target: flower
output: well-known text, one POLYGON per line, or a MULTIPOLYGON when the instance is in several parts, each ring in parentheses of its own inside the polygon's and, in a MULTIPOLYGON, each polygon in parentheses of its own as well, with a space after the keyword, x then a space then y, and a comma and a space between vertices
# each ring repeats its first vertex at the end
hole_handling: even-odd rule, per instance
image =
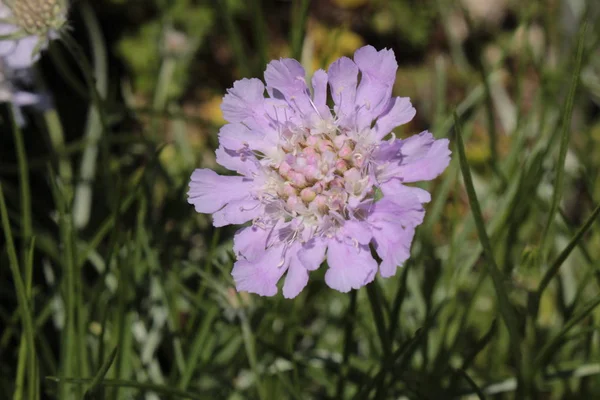
POLYGON ((30 67, 37 61, 41 50, 47 48, 50 40, 58 37, 58 31, 65 25, 67 17, 67 8, 66 0, 0 0, 0 57, 9 68, 18 69, 30 67))
POLYGON ((391 277, 409 256, 415 229, 424 219, 423 203, 430 201, 429 192, 404 184, 433 179, 447 167, 450 157, 447 139, 437 140, 427 131, 403 140, 388 137, 394 128, 411 120, 416 112, 408 98, 391 96, 397 68, 393 51, 366 46, 355 51, 354 60, 343 57, 332 63, 328 71, 318 70, 313 75, 310 88, 305 79, 305 71, 295 59, 282 59, 269 63, 265 73, 267 97, 264 96, 265 87, 259 79, 241 79, 225 95, 221 108, 228 123, 219 132, 220 146, 216 152, 217 162, 224 167, 237 172, 240 176, 221 176, 209 169, 196 169, 191 176, 188 200, 199 213, 213 213, 213 226, 253 222, 236 233, 233 246, 237 258, 232 273, 237 290, 271 296, 277 293, 277 282, 286 274, 282 295, 288 298, 296 297, 308 282, 309 274, 327 260, 326 285, 342 292, 360 288, 373 280, 378 269, 382 277, 391 277), (328 87, 334 106, 331 110, 327 105, 328 87), (371 246, 381 260, 380 264, 372 257, 371 246))

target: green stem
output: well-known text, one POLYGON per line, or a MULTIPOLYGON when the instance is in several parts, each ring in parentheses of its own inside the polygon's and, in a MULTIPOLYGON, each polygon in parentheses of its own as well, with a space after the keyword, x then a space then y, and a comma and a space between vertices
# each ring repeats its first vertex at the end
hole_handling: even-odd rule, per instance
MULTIPOLYGON (((25 339, 26 345, 27 365, 29 373, 29 392, 30 398, 35 398, 35 388, 36 360, 34 336, 34 327, 31 312, 27 295, 27 289, 21 275, 18 258, 14 244, 6 205, 2 186, 0 183, 0 214, 6 245, 9 260, 9 264, 17 296, 19 310, 21 315, 21 320, 23 327, 23 335, 25 339)), ((20 390, 15 391, 15 399, 22 395, 22 385, 20 390)))
POLYGON ((587 23, 584 23, 579 34, 574 74, 573 73, 571 84, 562 117, 561 136, 559 155, 556 171, 556 175, 550 211, 545 225, 540 244, 540 249, 542 252, 542 261, 544 265, 547 258, 546 245, 548 240, 551 227, 558 209, 564 184, 564 168, 570 136, 570 127, 572 114, 576 92, 578 86, 581 69, 585 38, 585 33, 587 29, 587 23))
POLYGON ((310 0, 295 0, 292 9, 292 17, 291 15, 292 23, 291 39, 292 53, 292 57, 298 60, 301 60, 305 31, 306 21, 310 4, 310 0))
MULTIPOLYGON (((90 144, 83 153, 80 169, 80 181, 76 188, 73 209, 73 215, 75 227, 80 229, 86 226, 90 217, 92 201, 92 184, 96 170, 96 162, 98 154, 98 148, 94 143, 100 140, 104 133, 108 132, 108 121, 103 108, 103 100, 106 96, 108 89, 108 70, 106 50, 99 24, 88 1, 83 1, 81 5, 82 17, 87 28, 94 61, 94 68, 92 69, 88 62, 84 53, 77 42, 67 33, 63 31, 62 38, 82 72, 91 95, 93 105, 90 108, 85 130, 85 137, 90 140, 90 144)), ((108 144, 101 140, 105 180, 109 183, 108 144)))
MULTIPOLYGON (((19 171, 19 177, 21 212, 22 217, 21 232, 22 237, 21 243, 22 268, 24 268, 27 301, 31 305, 31 292, 32 272, 31 263, 28 262, 28 251, 32 237, 31 197, 28 166, 28 161, 22 133, 17 124, 15 115, 11 115, 12 130, 14 139, 19 171)), ((25 376, 25 365, 27 365, 28 377, 28 390, 29 398, 35 397, 35 376, 36 372, 35 363, 35 349, 27 346, 27 336, 23 333, 19 348, 19 359, 17 369, 17 377, 15 386, 22 389, 25 376)), ((15 390, 15 399, 19 398, 19 390, 15 390)))
POLYGON ((339 377, 338 375, 338 380, 336 392, 336 398, 340 399, 344 397, 345 385, 349 368, 348 363, 353 340, 353 330, 356 314, 357 292, 353 290, 350 294, 350 303, 347 311, 345 328, 344 339, 343 357, 339 377))

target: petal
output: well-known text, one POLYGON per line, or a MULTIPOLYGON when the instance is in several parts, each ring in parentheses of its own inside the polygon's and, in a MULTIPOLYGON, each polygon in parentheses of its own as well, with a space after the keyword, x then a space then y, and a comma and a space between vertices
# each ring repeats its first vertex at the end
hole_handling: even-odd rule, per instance
POLYGON ((404 182, 413 182, 434 179, 443 172, 450 162, 450 151, 448 147, 449 143, 448 139, 443 139, 435 140, 432 134, 426 131, 416 135, 412 136, 405 140, 395 141, 391 144, 382 146, 374 155, 374 157, 380 165, 385 165, 377 177, 381 183, 393 178, 397 178, 404 182))
POLYGON ((398 266, 401 266, 410 256, 410 250, 413 237, 415 232, 414 228, 407 228, 396 233, 395 240, 390 240, 382 235, 378 235, 374 245, 377 252, 382 261, 380 265, 380 273, 382 277, 387 278, 395 275, 398 266))
POLYGON ((412 120, 416 114, 416 110, 412 105, 408 97, 395 97, 388 103, 387 108, 378 118, 373 130, 375 139, 381 140, 395 128, 412 120))
POLYGON ((323 118, 327 118, 331 116, 330 108, 327 105, 327 91, 328 75, 324 70, 320 69, 314 72, 312 79, 313 95, 313 102, 321 117, 323 118))
POLYGON ((342 124, 349 123, 353 115, 355 109, 356 91, 358 75, 358 68, 352 60, 346 57, 342 57, 332 63, 328 70, 328 74, 331 93, 335 105, 334 110, 336 114, 341 120, 342 124))
POLYGON ((300 63, 294 59, 282 58, 282 59, 273 61, 268 64, 264 75, 268 93, 272 98, 284 100, 294 109, 305 117, 315 113, 315 111, 311 104, 310 93, 306 81, 306 72, 300 63))
MULTIPOLYGON (((40 55, 39 50, 34 54, 40 40, 37 36, 29 36, 17 41, 15 46, 10 53, 3 56, 3 60, 8 67, 14 69, 21 69, 30 67, 39 59, 40 55)), ((40 50, 47 47, 47 43, 43 43, 39 48, 40 50)))
POLYGON ((410 255, 410 249, 416 226, 422 222, 424 214, 419 198, 413 193, 406 191, 403 197, 393 200, 386 197, 372 205, 366 220, 371 224, 372 230, 374 247, 382 261, 380 268, 380 272, 383 277, 388 277, 394 275, 397 266, 402 264, 410 255))
POLYGON ((277 292, 277 283, 287 269, 284 266, 283 245, 275 246, 268 249, 259 257, 253 260, 243 259, 238 260, 234 265, 232 272, 237 291, 245 291, 258 294, 262 296, 274 296, 277 292))
POLYGON ((240 174, 250 177, 257 171, 257 167, 258 161, 254 155, 248 150, 241 150, 237 151, 224 148, 222 144, 216 151, 216 162, 220 165, 230 170, 238 172, 240 174))
POLYGON ((380 188, 385 196, 396 201, 397 200, 404 199, 408 197, 413 197, 417 199, 420 203, 427 203, 431 201, 431 195, 426 190, 419 188, 415 187, 411 187, 403 185, 399 179, 391 179, 381 184, 380 188))
POLYGON ((306 269, 311 271, 319 268, 325 258, 325 254, 327 247, 327 243, 322 239, 318 238, 314 238, 303 244, 302 248, 298 252, 298 259, 306 269))
MULTIPOLYGON (((354 61, 360 70, 362 75, 361 82, 358 89, 357 98, 361 98, 361 91, 367 90, 367 85, 363 85, 363 82, 383 84, 386 87, 391 87, 394 83, 398 66, 395 57, 393 50, 389 49, 385 49, 378 51, 372 46, 368 45, 357 50, 354 55, 354 61)), ((363 94, 367 94, 365 91, 363 94)))
POLYGON ((257 78, 239 80, 235 82, 233 88, 229 89, 224 97, 221 105, 221 109, 223 113, 223 117, 230 122, 241 122, 248 118, 262 114, 262 107, 264 100, 264 84, 257 78))
MULTIPOLYGON (((3 57, 14 51, 17 45, 19 40, 15 39, 0 39, 0 57, 3 57)), ((0 22, 0 36, 8 36, 15 33, 19 31, 19 28, 14 25, 8 23, 0 22)), ((8 20, 11 15, 10 9, 2 4, 0 0, 0 20, 8 20)))
POLYGON ((341 234, 347 238, 351 239, 351 241, 355 241, 360 244, 365 245, 371 241, 372 235, 371 231, 367 223, 360 221, 353 220, 345 221, 341 231, 341 234))
POLYGON ((259 151, 263 153, 267 153, 272 149, 277 147, 277 138, 273 135, 267 135, 268 132, 263 125, 253 123, 256 121, 251 119, 243 123, 233 123, 225 125, 221 128, 218 135, 220 144, 227 149, 232 150, 250 149, 259 151))
POLYGON ((308 271, 300 261, 298 257, 298 251, 300 248, 300 244, 298 243, 289 248, 286 253, 286 257, 288 260, 289 265, 283 287, 283 294, 285 298, 294 298, 302 291, 307 284, 309 279, 308 271))
POLYGON ((371 227, 371 232, 375 237, 375 228, 381 229, 384 226, 388 226, 392 229, 400 228, 409 226, 414 227, 420 225, 423 221, 425 211, 422 205, 416 196, 408 194, 401 198, 393 198, 386 197, 370 205, 363 206, 366 210, 367 215, 366 220, 371 227))
POLYGON ((251 226, 238 230, 234 236, 233 243, 234 241, 233 248, 235 253, 238 258, 241 257, 248 260, 254 260, 265 253, 267 238, 270 232, 257 226, 251 226))
POLYGON ((196 169, 191 176, 190 188, 188 192, 188 203, 193 204, 197 212, 204 213, 213 213, 220 209, 228 203, 242 199, 248 196, 253 183, 253 181, 242 177, 234 176, 222 176, 209 169, 196 169))
POLYGON ((220 227, 231 224, 242 224, 258 217, 264 214, 264 207, 261 202, 248 196, 248 197, 235 201, 229 203, 221 209, 213 213, 213 226, 220 227))
POLYGON ((330 287, 344 293, 348 292, 352 289, 358 289, 373 280, 377 269, 377 263, 371 255, 369 247, 365 245, 353 246, 337 240, 330 240, 328 247, 328 252, 327 257, 329 268, 325 275, 325 282, 330 287))
POLYGON ((387 105, 391 98, 392 90, 396 76, 397 64, 393 50, 384 49, 380 51, 371 46, 364 46, 356 51, 354 55, 354 60, 361 73, 361 79, 357 89, 356 102, 360 109, 359 110, 358 124, 363 127, 370 126, 371 122, 375 119, 385 110, 387 105))
POLYGON ((32 93, 20 91, 12 94, 12 99, 13 103, 19 106, 24 106, 36 104, 40 102, 41 96, 32 93))

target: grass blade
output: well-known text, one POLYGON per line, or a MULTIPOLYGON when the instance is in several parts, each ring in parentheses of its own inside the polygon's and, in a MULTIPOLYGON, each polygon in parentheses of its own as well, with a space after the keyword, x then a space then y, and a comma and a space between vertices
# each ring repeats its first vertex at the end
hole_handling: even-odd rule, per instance
POLYGON ((568 321, 558 334, 545 345, 539 353, 534 362, 535 369, 543 367, 558 348, 563 340, 565 334, 569 332, 575 325, 591 313, 600 303, 600 297, 597 297, 580 312, 568 321))
POLYGON ((549 235, 551 226, 559 206, 564 184, 564 169, 567 151, 570 137, 569 133, 574 102, 580 76, 583 53, 585 38, 585 33, 588 25, 584 23, 580 31, 578 41, 574 75, 573 76, 562 118, 561 137, 559 155, 551 205, 540 243, 540 248, 544 257, 544 261, 547 254, 545 250, 549 235))
MULTIPOLYGON (((14 283, 17 296, 18 305, 21 316, 21 320, 26 343, 27 365, 31 382, 28 383, 30 399, 34 397, 35 374, 37 369, 36 362, 33 322, 29 303, 27 297, 27 291, 20 272, 19 264, 15 247, 9 222, 8 213, 3 193, 2 184, 0 184, 0 212, 9 260, 9 264, 14 283)), ((14 398, 19 398, 20 393, 16 392, 14 398)))
POLYGON ((468 383, 470 387, 480 400, 484 400, 487 398, 486 397, 481 389, 463 369, 459 369, 455 372, 459 375, 468 383))
POLYGON ((302 55, 302 50, 305 32, 306 19, 307 19, 310 2, 310 0, 295 0, 292 9, 292 27, 291 36, 292 58, 300 60, 302 55))
POLYGON ((357 292, 353 290, 350 294, 350 302, 346 316, 342 362, 336 390, 336 398, 344 398, 345 385, 348 373, 348 363, 353 340, 353 330, 356 314, 357 292))
POLYGON ((108 358, 100 368, 97 373, 92 380, 89 387, 84 396, 84 399, 91 399, 95 398, 95 395, 108 371, 115 359, 118 351, 118 347, 115 347, 108 358))
MULTIPOLYGON (((161 385, 146 383, 141 383, 133 381, 114 379, 101 380, 98 386, 113 387, 132 388, 144 391, 149 391, 166 396, 168 399, 170 396, 184 399, 199 400, 204 400, 206 397, 189 392, 161 385)), ((84 385, 90 383, 93 379, 62 378, 50 376, 51 377, 46 377, 47 380, 58 383, 78 385, 84 385)))
POLYGON ((186 364, 186 367, 177 387, 182 390, 185 390, 189 384, 196 368, 202 351, 205 345, 210 332, 210 328, 212 327, 218 312, 218 308, 214 307, 209 309, 203 320, 202 325, 197 335, 192 344, 186 364))
POLYGON ((498 300, 498 306, 503 319, 508 329, 510 337, 510 346, 512 355, 517 363, 520 364, 521 356, 519 345, 521 342, 516 315, 510 302, 505 286, 504 288, 503 277, 497 266, 489 238, 487 234, 481 210, 473 184, 470 170, 466 156, 462 135, 462 129, 456 113, 455 114, 455 127, 457 146, 460 165, 472 213, 474 218, 479 239, 482 245, 484 256, 486 260, 484 264, 487 271, 491 277, 498 300))
POLYGON ((537 297, 540 298, 543 292, 557 273, 563 263, 578 244, 584 235, 593 224, 600 213, 600 204, 599 204, 585 222, 576 233, 575 235, 568 244, 561 252, 544 275, 537 291, 537 297))

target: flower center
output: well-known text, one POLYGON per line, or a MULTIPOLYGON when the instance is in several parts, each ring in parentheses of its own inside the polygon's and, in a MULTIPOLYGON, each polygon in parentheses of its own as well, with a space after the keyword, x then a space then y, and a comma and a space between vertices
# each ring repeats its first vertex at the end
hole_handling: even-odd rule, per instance
POLYGON ((9 4, 14 17, 17 23, 26 33, 34 35, 42 35, 47 34, 50 29, 58 29, 65 23, 66 19, 64 9, 61 5, 61 0, 15 0, 9 3, 9 4))
POLYGON ((270 167, 278 178, 277 195, 282 201, 284 209, 290 218, 301 217, 304 223, 321 223, 324 217, 332 221, 332 225, 340 225, 334 221, 341 222, 347 218, 346 204, 353 199, 360 201, 364 197, 371 194, 366 161, 369 151, 344 133, 336 130, 324 133, 316 133, 306 128, 296 129, 284 132, 285 143, 282 147, 284 154, 283 161, 270 167))

